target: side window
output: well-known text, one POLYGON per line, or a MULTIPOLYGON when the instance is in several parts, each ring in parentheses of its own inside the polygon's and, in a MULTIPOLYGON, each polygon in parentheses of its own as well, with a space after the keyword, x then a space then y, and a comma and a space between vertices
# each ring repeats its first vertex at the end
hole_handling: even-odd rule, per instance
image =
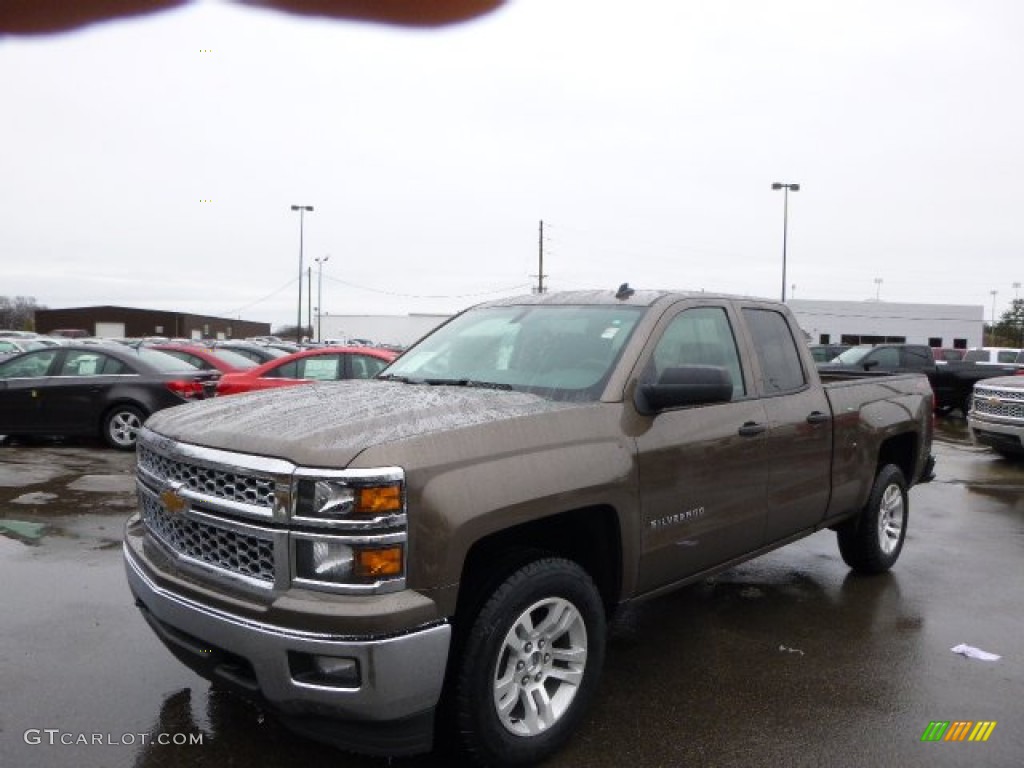
POLYGON ((802 388, 807 383, 801 363, 798 348, 785 318, 779 311, 745 308, 743 313, 751 333, 764 379, 763 386, 766 394, 782 393, 802 388))
POLYGON ((267 378, 285 378, 296 379, 301 377, 299 373, 298 361, 291 361, 271 369, 263 375, 267 378))
POLYGON ((668 368, 686 365, 708 365, 724 367, 729 373, 733 384, 733 400, 742 397, 746 392, 736 343, 725 309, 718 307, 701 307, 683 311, 669 324, 655 348, 652 359, 655 378, 668 368))
POLYGON ((102 353, 88 351, 72 351, 67 354, 59 372, 58 376, 86 376, 115 375, 125 372, 125 366, 118 360, 102 353))
POLYGON ((885 347, 873 351, 866 356, 864 362, 873 361, 877 361, 876 370, 891 370, 900 367, 900 358, 899 349, 894 347, 885 347))
POLYGON ((31 378, 45 375, 57 354, 58 349, 52 349, 25 355, 0 366, 0 379, 31 378))
POLYGON ((364 355, 351 355, 349 358, 351 369, 351 377, 357 379, 367 379, 373 377, 387 365, 386 361, 375 357, 364 355))
POLYGON ((331 381, 341 378, 339 371, 342 362, 339 355, 322 355, 309 357, 298 361, 300 369, 299 378, 321 381, 331 381))
POLYGON ((997 361, 1000 363, 1012 363, 1016 360, 1018 353, 1016 350, 1001 350, 997 352, 997 361))

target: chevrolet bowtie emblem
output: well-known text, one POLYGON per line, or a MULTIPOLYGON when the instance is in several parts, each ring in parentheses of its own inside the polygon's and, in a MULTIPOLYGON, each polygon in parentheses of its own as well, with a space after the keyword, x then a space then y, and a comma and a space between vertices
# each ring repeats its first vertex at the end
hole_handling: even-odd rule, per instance
POLYGON ((188 500, 179 491, 184 485, 178 482, 167 487, 160 493, 159 498, 162 505, 169 515, 178 515, 186 511, 189 506, 188 500))
POLYGON ((1001 399, 995 396, 991 396, 987 398, 987 402, 991 405, 997 405, 1001 404, 1001 399))

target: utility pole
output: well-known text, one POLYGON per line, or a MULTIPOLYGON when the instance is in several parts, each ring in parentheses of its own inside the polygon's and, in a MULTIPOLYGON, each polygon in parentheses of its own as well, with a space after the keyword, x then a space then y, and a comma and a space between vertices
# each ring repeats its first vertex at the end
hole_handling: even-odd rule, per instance
POLYGON ((307 267, 307 319, 308 317, 307 325, 311 331, 309 335, 311 338, 313 334, 312 313, 312 303, 311 299, 312 293, 312 275, 311 277, 312 266, 311 265, 307 267))
POLYGON ((539 265, 537 277, 538 283, 534 293, 542 294, 545 293, 544 280, 547 276, 544 272, 544 224, 542 219, 539 224, 539 238, 538 242, 539 250, 539 265))

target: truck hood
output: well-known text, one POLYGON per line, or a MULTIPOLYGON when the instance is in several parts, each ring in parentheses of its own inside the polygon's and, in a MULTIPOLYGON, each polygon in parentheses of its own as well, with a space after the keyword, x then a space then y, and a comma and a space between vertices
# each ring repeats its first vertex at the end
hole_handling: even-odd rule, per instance
POLYGON ((448 432, 484 423, 562 410, 572 407, 573 403, 555 402, 531 394, 489 389, 364 380, 308 384, 248 394, 225 396, 159 411, 145 423, 155 433, 194 445, 279 458, 307 466, 344 467, 368 447, 433 433, 448 432))

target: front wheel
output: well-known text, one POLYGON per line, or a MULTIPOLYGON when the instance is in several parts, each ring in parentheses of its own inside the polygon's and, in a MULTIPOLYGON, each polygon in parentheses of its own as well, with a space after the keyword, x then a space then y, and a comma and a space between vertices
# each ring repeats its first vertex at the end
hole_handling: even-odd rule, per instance
POLYGON ((604 610, 599 593, 589 575, 577 563, 559 558, 545 558, 529 563, 513 573, 496 590, 473 621, 465 644, 456 685, 456 717, 464 747, 481 764, 491 766, 531 765, 551 755, 569 738, 595 693, 604 656, 606 626, 604 610))
POLYGON ((143 423, 145 416, 139 408, 131 405, 122 404, 115 406, 108 411, 104 418, 102 428, 102 437, 107 444, 114 448, 124 450, 135 450, 137 434, 143 423))
POLYGON ((842 559, 855 571, 866 573, 879 573, 889 570, 899 558, 906 536, 909 511, 908 490, 902 471, 894 465, 884 465, 876 476, 868 501, 859 517, 844 524, 837 530, 838 543, 842 559))

